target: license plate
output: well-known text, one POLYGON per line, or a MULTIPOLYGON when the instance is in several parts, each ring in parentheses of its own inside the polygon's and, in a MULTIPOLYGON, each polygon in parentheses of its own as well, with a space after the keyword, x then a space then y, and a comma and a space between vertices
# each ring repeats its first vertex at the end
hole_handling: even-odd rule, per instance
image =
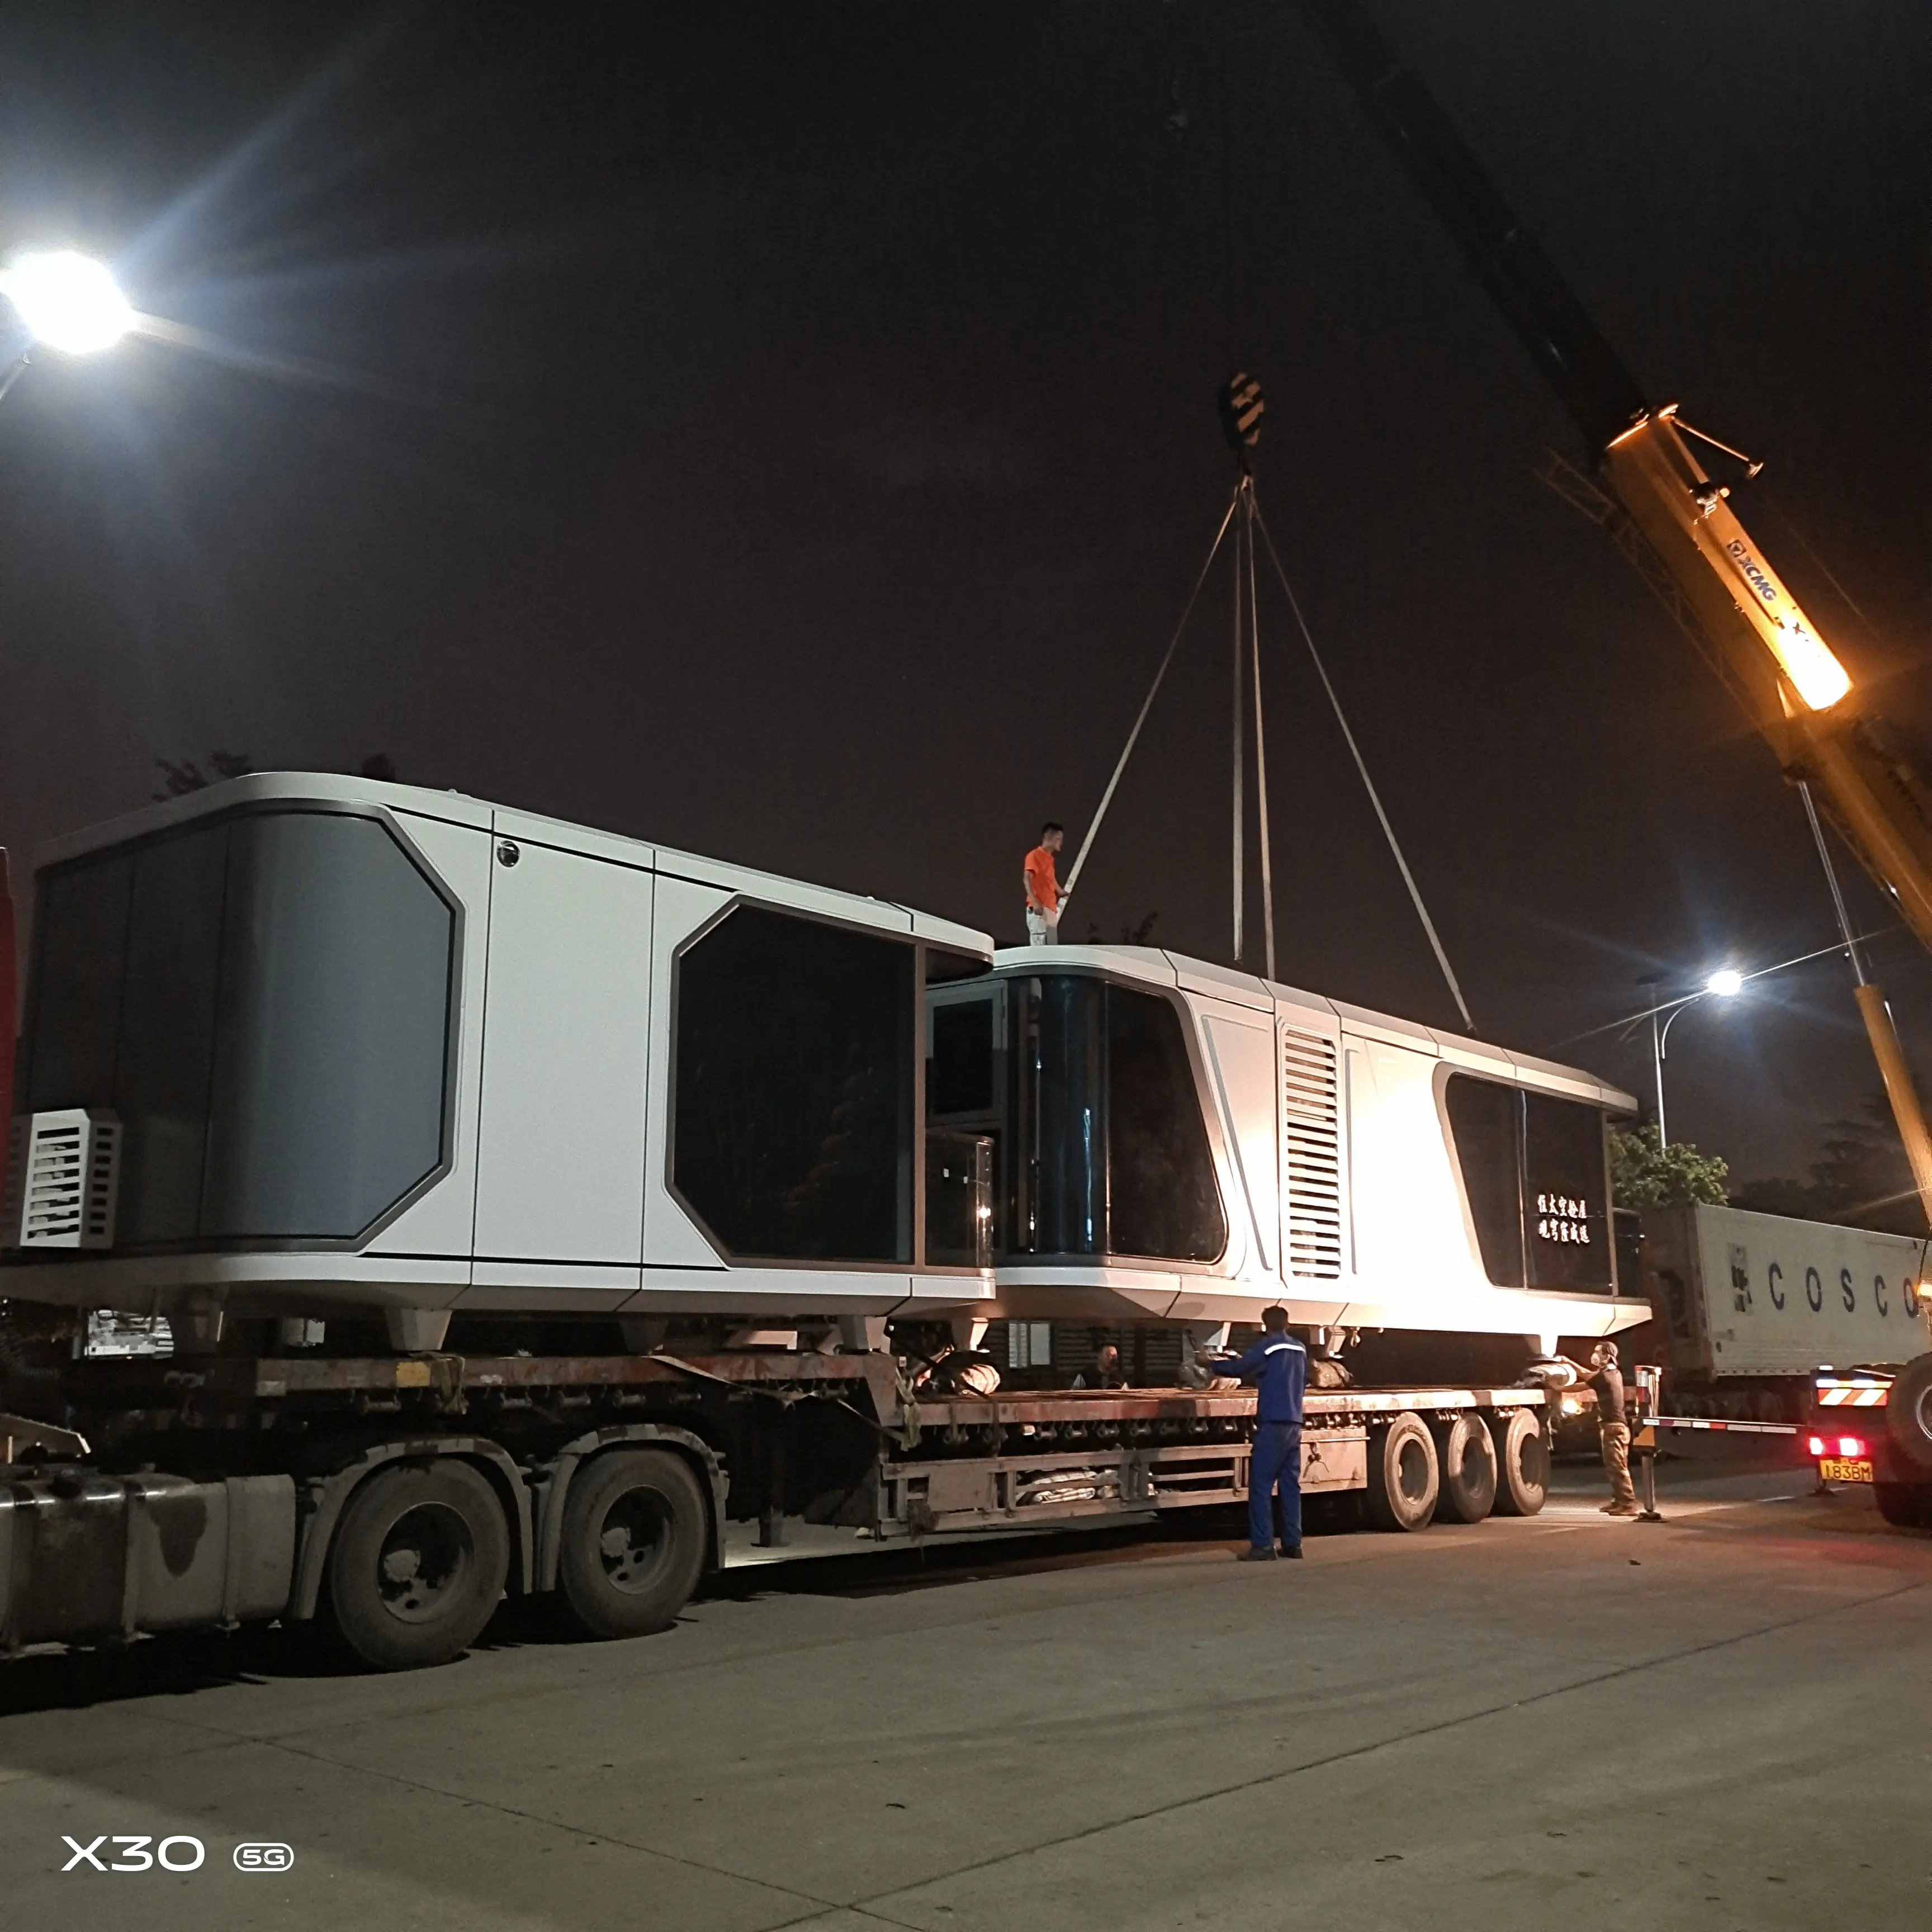
POLYGON ((1871 1484, 1874 1480, 1874 1463, 1869 1460, 1852 1460, 1821 1458, 1819 1466, 1821 1481, 1871 1484))

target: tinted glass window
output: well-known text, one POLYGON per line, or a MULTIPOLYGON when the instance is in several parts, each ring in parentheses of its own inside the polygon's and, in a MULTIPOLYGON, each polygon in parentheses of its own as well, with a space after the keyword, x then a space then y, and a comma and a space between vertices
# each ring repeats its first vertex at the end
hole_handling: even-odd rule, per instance
POLYGON ((1456 1073, 1448 1078, 1444 1098, 1456 1157, 1486 1275, 1497 1286, 1608 1291, 1613 1280, 1602 1113, 1599 1108, 1456 1073))
POLYGON ((1486 1274, 1496 1286, 1525 1286, 1520 1179, 1522 1094, 1519 1089, 1454 1072, 1447 1080, 1445 1100, 1456 1157, 1486 1274))
POLYGON ((1168 1000, 1082 974, 1046 974, 1014 983, 1015 1081, 1012 1136, 1007 1151, 1006 1241, 1012 1252, 1077 1256, 1102 1254, 1178 1260, 1211 1261, 1226 1246, 1226 1229, 1196 1082, 1177 1011, 1168 1000))
POLYGON ((233 826, 202 1228, 205 1235, 350 1235, 366 1227, 441 1162, 454 914, 379 820, 337 815, 284 813, 244 818, 233 826))
POLYGON ((1526 1221, 1532 1287, 1606 1290, 1612 1286, 1612 1234, 1610 1223, 1602 1114, 1592 1106, 1532 1093, 1526 1096, 1526 1221))
POLYGON ((82 1105, 113 1109, 124 1124, 116 1246, 357 1237, 442 1165, 455 920, 453 910, 380 821, 345 814, 288 811, 240 815, 44 875, 38 883, 38 936, 22 1072, 27 1105, 35 1110, 82 1105))
POLYGON ((133 872, 130 859, 115 855, 36 880, 34 971, 20 1076, 26 1112, 111 1105, 133 872))
POLYGON ((1199 1096, 1176 1010, 1166 999, 1114 986, 1108 988, 1108 1067, 1109 1244, 1112 1252, 1127 1256, 1206 1261, 1218 1257, 1226 1244, 1226 1231, 1199 1096))
POLYGON ((928 1111, 934 1116, 989 1112, 994 1106, 993 1000, 988 998, 938 1004, 932 1012, 932 1054, 928 1068, 928 1111))
POLYGON ((735 1255, 795 1260, 909 1262, 911 1258, 914 956, 909 944, 756 908, 739 908, 688 948, 678 962, 675 986, 676 1066, 673 1175, 679 1192, 724 1248, 735 1255))
POLYGON ((224 826, 152 845, 136 856, 115 1101, 126 1132, 116 1234, 123 1244, 186 1240, 201 1232, 199 1215, 206 1150, 230 827, 224 826))

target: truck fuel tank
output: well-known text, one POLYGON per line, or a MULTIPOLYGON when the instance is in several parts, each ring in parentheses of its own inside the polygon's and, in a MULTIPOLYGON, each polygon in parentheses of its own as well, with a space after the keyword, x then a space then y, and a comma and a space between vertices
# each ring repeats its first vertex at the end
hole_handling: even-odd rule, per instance
POLYGON ((289 1475, 259 1475, 202 1483, 166 1474, 112 1475, 82 1465, 15 1465, 5 1469, 0 1490, 0 1650, 32 1643, 272 1617, 285 1608, 290 1593, 296 1541, 296 1486, 289 1475))

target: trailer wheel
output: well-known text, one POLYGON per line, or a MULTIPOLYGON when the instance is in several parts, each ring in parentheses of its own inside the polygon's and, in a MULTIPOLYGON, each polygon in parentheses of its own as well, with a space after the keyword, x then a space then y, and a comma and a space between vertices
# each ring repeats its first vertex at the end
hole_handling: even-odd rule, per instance
POLYGON ((1497 1453, 1488 1429, 1479 1414, 1466 1412, 1454 1416, 1442 1430, 1438 1444, 1441 1472, 1438 1515, 1449 1520, 1471 1524, 1481 1522, 1491 1514, 1496 1503, 1498 1486, 1497 1453))
POLYGON ((560 1578, 566 1603, 574 1622, 588 1634, 607 1639, 639 1635, 668 1626, 688 1600, 701 1574, 706 1546, 706 1507, 698 1480, 682 1456, 661 1450, 616 1450, 598 1456, 574 1477, 566 1501, 560 1551, 560 1578))
POLYGON ((1519 1408, 1493 1414, 1490 1425, 1495 1439, 1498 1467, 1498 1481, 1494 1505, 1496 1514, 1528 1517, 1540 1513, 1546 1498, 1550 1459, 1540 1418, 1531 1409, 1519 1408))
POLYGON ((328 1598, 340 1634, 359 1659, 378 1670, 404 1670, 446 1663, 462 1654, 482 1632, 502 1594, 508 1566, 509 1536, 502 1507, 488 1479, 470 1465, 446 1456, 425 1465, 397 1465, 380 1470, 354 1492, 344 1512, 329 1558, 328 1598))
POLYGON ((1366 1500, 1370 1516, 1377 1528, 1387 1531, 1408 1532, 1425 1528, 1435 1514, 1440 1487, 1440 1470, 1434 1438, 1419 1415, 1406 1412, 1385 1428, 1371 1432, 1366 1500))
POLYGON ((1910 1360, 1893 1380, 1886 1394, 1886 1417, 1888 1429, 1902 1456, 1914 1468, 1932 1473, 1932 1354, 1923 1354, 1910 1360))

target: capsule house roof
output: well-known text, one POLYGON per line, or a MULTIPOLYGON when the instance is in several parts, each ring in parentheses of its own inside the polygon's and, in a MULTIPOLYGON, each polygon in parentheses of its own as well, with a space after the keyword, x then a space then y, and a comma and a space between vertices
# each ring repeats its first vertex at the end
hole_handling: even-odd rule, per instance
POLYGON ((819 886, 490 802, 466 795, 332 773, 251 773, 70 833, 42 847, 34 855, 37 870, 152 836, 242 805, 281 802, 386 808, 393 812, 470 827, 496 836, 550 846, 608 861, 689 879, 754 898, 889 932, 908 934, 954 951, 988 960, 994 948, 990 937, 965 926, 894 902, 819 886))
MULTIPOLYGON (((1338 1022, 1349 1036, 1383 1042, 1425 1054, 1480 1075, 1514 1081, 1533 1090, 1590 1101, 1616 1113, 1636 1113, 1635 1098, 1588 1072, 1458 1034, 1441 1033, 1417 1022, 1258 977, 1227 967, 1144 946, 1060 946, 1050 956, 1056 969, 1088 968, 1255 1008, 1272 1009, 1279 1017, 1291 1019, 1298 1007, 1318 1022, 1338 1022)), ((1006 948, 993 956, 996 968, 1010 971, 1042 966, 1042 953, 1027 948, 1006 948)))

